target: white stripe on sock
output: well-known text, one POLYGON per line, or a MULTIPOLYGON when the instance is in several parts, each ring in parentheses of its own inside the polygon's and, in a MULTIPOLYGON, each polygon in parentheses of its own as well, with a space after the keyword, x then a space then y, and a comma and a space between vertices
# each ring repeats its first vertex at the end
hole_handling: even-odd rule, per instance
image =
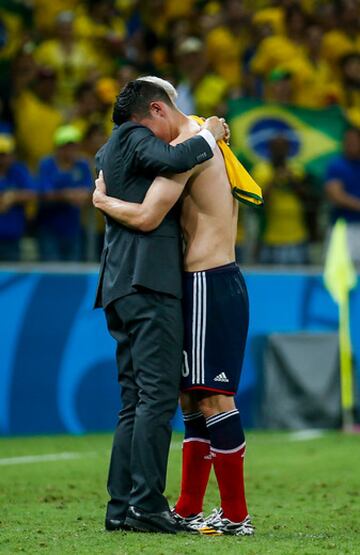
POLYGON ((183 440, 183 443, 191 442, 195 442, 195 441, 199 442, 206 443, 210 444, 210 440, 202 438, 190 437, 192 438, 187 438, 183 440))
POLYGON ((237 414, 240 412, 236 409, 231 411, 220 413, 219 414, 212 417, 206 419, 206 426, 210 426, 228 418, 237 414))
POLYGON ((238 413, 239 412, 237 408, 236 408, 229 411, 223 411, 216 414, 207 418, 207 421, 210 421, 226 414, 234 413, 238 413))
POLYGON ((246 447, 246 442, 242 442, 244 443, 235 448, 227 450, 213 448, 211 445, 210 450, 211 451, 215 453, 226 454, 231 454, 237 452, 241 450, 246 447))
POLYGON ((183 414, 183 417, 184 421, 189 421, 198 418, 202 416, 202 414, 199 410, 198 412, 183 414))

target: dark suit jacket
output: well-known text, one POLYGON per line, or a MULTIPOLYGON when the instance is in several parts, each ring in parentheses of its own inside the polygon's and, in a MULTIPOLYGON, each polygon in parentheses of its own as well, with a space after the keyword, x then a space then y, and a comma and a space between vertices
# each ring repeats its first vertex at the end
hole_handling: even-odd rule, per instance
MULTIPOLYGON (((131 294, 144 288, 181 298, 182 293, 181 284, 182 255, 181 238, 179 224, 179 209, 178 205, 171 210, 157 229, 147 234, 127 228, 106 216, 106 225, 104 249, 102 253, 98 286, 95 307, 105 307, 116 299, 131 294)), ((106 145, 97 153, 97 168, 103 170, 108 194, 126 201, 141 203, 156 175, 181 173, 212 157, 213 153, 207 142, 201 137, 194 137, 174 147, 167 144, 157 138, 148 128, 128 121, 115 129, 106 145)))

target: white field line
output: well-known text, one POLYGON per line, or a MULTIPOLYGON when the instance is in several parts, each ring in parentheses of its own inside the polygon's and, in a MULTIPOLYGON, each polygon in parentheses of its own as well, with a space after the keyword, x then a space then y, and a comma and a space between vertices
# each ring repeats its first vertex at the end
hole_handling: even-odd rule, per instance
POLYGON ((48 462, 53 462, 67 460, 72 460, 94 455, 94 452, 61 452, 59 453, 48 454, 38 455, 33 455, 23 456, 4 458, 0 458, 0 466, 37 463, 48 462))
MULTIPOLYGON (((69 460, 74 460, 90 456, 93 456, 97 454, 96 452, 61 452, 57 453, 38 455, 30 455, 4 458, 0 458, 0 466, 7 466, 23 464, 28 464, 49 462, 53 462, 69 460)), ((171 449, 176 450, 180 450, 182 447, 182 441, 175 441, 171 443, 171 449)))
MULTIPOLYGON (((86 457, 98 455, 100 454, 96 452, 93 451, 89 452, 64 452, 39 455, 29 455, 14 457, 0 458, 0 466, 7 466, 23 464, 27 464, 62 461, 69 460, 74 460, 86 457)), ((291 441, 302 441, 318 439, 324 436, 325 432, 321 430, 302 430, 288 434, 288 439, 291 441)), ((171 441, 171 450, 182 450, 182 441, 171 441)), ((101 456, 104 455, 102 451, 101 456)))
POLYGON ((319 439, 325 435, 325 431, 321 430, 312 429, 306 430, 300 430, 289 434, 289 440, 292 441, 303 441, 319 439))

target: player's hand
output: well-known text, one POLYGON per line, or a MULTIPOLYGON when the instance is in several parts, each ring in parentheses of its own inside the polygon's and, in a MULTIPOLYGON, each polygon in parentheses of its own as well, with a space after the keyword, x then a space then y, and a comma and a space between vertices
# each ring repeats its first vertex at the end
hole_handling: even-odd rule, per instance
POLYGON ((92 201, 95 208, 99 208, 102 201, 104 197, 104 193, 102 193, 99 189, 95 188, 95 189, 92 196, 92 201))
POLYGON ((103 171, 101 170, 98 177, 95 181, 95 185, 97 190, 101 193, 106 194, 106 185, 103 174, 103 171))
POLYGON ((229 145, 230 144, 231 134, 230 128, 228 124, 227 124, 225 119, 223 118, 221 118, 219 119, 223 120, 223 124, 225 129, 225 134, 224 139, 227 145, 229 145))
POLYGON ((217 116, 214 116, 207 118, 204 124, 204 128, 210 131, 213 135, 216 141, 220 140, 225 139, 227 131, 227 130, 225 126, 226 124, 224 118, 218 118, 217 116))
POLYGON ((106 196, 106 185, 103 177, 103 173, 101 170, 98 177, 95 181, 95 191, 94 189, 92 200, 93 200, 93 204, 96 208, 100 208, 100 206, 102 202, 106 196))

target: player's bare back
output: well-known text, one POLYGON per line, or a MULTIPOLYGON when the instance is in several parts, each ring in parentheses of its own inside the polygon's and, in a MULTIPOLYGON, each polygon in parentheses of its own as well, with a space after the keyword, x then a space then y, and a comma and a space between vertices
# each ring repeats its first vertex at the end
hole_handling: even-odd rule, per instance
MULTIPOLYGON (((188 181, 182 199, 182 205, 181 224, 185 240, 184 269, 192 272, 221 266, 235 261, 235 254, 234 249, 236 234, 238 210, 237 202, 232 195, 226 171, 223 157, 220 150, 217 146, 213 158, 200 166, 194 168, 188 181)), ((198 132, 199 126, 195 121, 189 118, 188 124, 174 142, 174 144, 185 140, 198 132)))

